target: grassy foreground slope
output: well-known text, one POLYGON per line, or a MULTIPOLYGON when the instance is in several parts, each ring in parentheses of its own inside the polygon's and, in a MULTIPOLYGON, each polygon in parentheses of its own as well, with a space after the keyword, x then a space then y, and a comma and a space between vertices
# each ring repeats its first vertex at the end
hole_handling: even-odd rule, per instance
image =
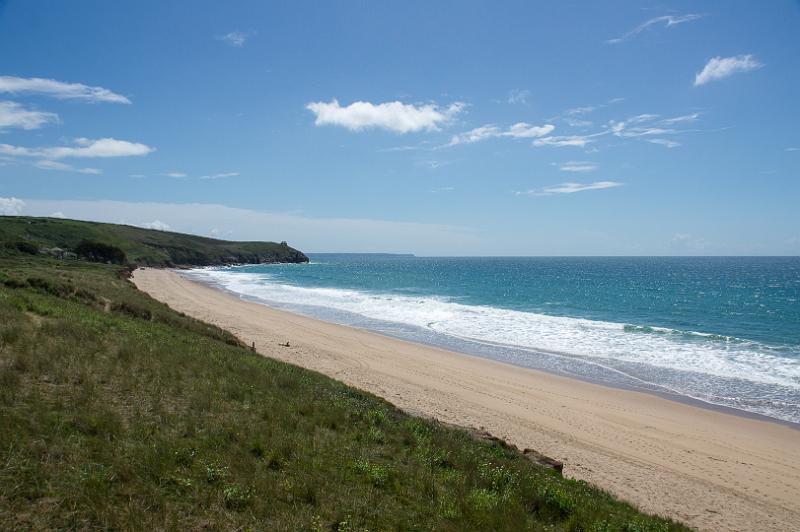
POLYGON ((0 240, 8 245, 26 248, 31 244, 35 248, 59 248, 71 251, 77 250, 82 243, 89 242, 105 244, 121 249, 130 263, 149 266, 214 265, 228 263, 289 262, 308 262, 307 256, 283 243, 265 242, 242 242, 226 241, 192 235, 114 224, 61 219, 18 216, 1 216, 0 221, 0 240))
POLYGON ((585 483, 564 479, 506 447, 473 439, 467 432, 408 416, 382 400, 321 375, 256 355, 241 345, 231 334, 177 313, 134 288, 121 266, 54 259, 12 251, 0 251, 0 530, 47 529, 406 530, 505 530, 660 531, 685 530, 678 524, 642 514, 585 483))

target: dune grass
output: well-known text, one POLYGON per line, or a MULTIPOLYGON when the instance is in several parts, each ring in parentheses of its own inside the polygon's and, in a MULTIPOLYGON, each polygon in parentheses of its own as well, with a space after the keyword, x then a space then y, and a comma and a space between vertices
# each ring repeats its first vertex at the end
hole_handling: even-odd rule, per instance
POLYGON ((406 415, 380 399, 313 372, 255 355, 224 331, 179 314, 135 289, 121 267, 52 259, 4 251, 0 255, 0 529, 65 529, 388 530, 511 530, 658 531, 685 530, 682 525, 644 514, 585 483, 565 479, 503 446, 475 440, 467 432, 406 415))

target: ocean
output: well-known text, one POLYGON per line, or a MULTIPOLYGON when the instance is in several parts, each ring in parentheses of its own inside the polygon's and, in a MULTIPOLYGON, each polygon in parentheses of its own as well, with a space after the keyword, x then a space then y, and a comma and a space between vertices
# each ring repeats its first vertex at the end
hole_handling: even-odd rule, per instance
POLYGON ((183 274, 265 304, 323 320, 367 329, 383 334, 603 384, 695 400, 800 424, 800 257, 604 257, 439 258, 396 255, 312 254, 310 264, 258 265, 195 269, 183 274))

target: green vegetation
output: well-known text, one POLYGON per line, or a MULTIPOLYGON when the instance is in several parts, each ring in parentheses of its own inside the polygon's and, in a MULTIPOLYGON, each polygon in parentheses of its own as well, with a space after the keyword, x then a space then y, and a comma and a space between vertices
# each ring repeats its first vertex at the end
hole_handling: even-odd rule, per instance
POLYGON ((686 530, 680 525, 642 513, 585 483, 566 479, 502 445, 477 440, 464 431, 406 415, 382 400, 321 375, 254 354, 229 333, 177 313, 135 289, 122 266, 50 258, 9 248, 0 252, 0 529, 70 529, 391 530, 506 530, 657 531, 686 530))
POLYGON ((52 254, 72 253, 77 257, 100 262, 125 263, 154 266, 199 266, 238 263, 307 262, 308 258, 301 252, 290 247, 286 243, 260 242, 232 242, 197 236, 122 225, 49 218, 14 216, 1 216, 0 221, 0 240, 8 248, 32 254, 47 250, 52 254))

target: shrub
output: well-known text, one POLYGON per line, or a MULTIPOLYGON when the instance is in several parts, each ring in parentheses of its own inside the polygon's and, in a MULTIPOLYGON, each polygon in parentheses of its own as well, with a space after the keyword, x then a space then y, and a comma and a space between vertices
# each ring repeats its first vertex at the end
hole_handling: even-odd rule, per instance
POLYGON ((128 261, 125 252, 121 249, 115 246, 99 242, 83 240, 76 247, 75 252, 81 257, 87 260, 95 262, 102 262, 116 264, 124 264, 128 261))

